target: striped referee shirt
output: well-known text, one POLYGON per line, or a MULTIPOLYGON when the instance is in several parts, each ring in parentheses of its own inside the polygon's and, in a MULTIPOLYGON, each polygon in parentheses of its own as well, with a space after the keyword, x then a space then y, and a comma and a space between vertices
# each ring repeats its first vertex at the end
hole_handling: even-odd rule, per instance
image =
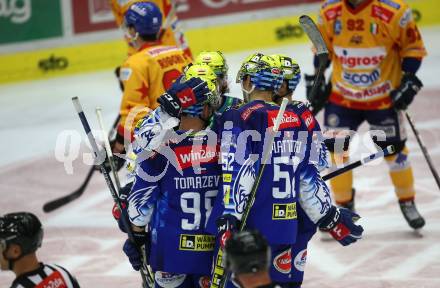
POLYGON ((40 267, 33 271, 28 272, 17 277, 13 282, 11 288, 80 288, 80 287, 76 279, 64 268, 58 265, 49 265, 40 263, 40 267))

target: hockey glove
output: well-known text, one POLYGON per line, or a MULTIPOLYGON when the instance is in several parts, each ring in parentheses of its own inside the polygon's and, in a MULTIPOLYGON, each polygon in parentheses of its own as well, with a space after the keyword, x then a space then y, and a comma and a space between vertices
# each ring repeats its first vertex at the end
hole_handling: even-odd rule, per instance
POLYGON ((227 241, 227 240, 231 238, 233 233, 237 232, 240 224, 240 221, 234 216, 230 214, 226 214, 219 217, 216 221, 216 223, 218 231, 218 237, 221 248, 224 248, 227 241))
POLYGON ((421 80, 415 75, 411 73, 405 73, 402 78, 400 86, 396 90, 391 91, 390 95, 393 102, 394 108, 400 110, 406 110, 407 108, 412 102, 415 96, 420 90, 423 86, 421 80))
POLYGON ((329 232, 334 239, 338 241, 341 245, 346 246, 351 244, 362 238, 362 234, 364 230, 362 226, 354 224, 361 217, 353 212, 345 208, 336 208, 334 205, 329 211, 318 223, 320 230, 323 231, 329 232))
POLYGON ((195 104, 204 102, 208 99, 208 95, 211 93, 208 87, 206 82, 205 82, 199 78, 195 77, 183 82, 183 75, 175 81, 169 90, 158 98, 158 102, 164 111, 173 117, 179 118, 182 110, 183 109, 190 107, 195 104))
POLYGON ((312 89, 316 76, 314 75, 309 75, 305 74, 306 90, 306 96, 311 105, 313 114, 315 115, 324 107, 327 102, 331 92, 332 88, 331 81, 327 85, 323 76, 322 80, 317 84, 318 86, 316 95, 311 95, 312 89))
POLYGON ((144 252, 148 260, 149 244, 149 237, 148 233, 144 232, 133 232, 134 239, 135 243, 134 243, 129 239, 126 240, 123 246, 123 250, 130 262, 134 270, 139 271, 143 264, 142 258, 137 247, 141 247, 140 248, 143 254, 144 252))
POLYGON ((125 218, 126 216, 128 220, 127 210, 125 209, 129 206, 128 205, 127 199, 133 185, 133 182, 129 183, 120 189, 119 193, 119 197, 123 211, 121 212, 117 205, 115 203, 112 210, 112 214, 114 218, 118 223, 119 228, 122 232, 127 233, 127 232, 122 222, 121 217, 121 213, 123 213, 125 218))

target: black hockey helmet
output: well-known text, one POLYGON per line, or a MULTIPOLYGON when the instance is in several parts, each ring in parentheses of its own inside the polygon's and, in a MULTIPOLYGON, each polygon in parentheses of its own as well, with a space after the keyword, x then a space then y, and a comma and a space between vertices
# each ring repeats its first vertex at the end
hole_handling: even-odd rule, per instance
POLYGON ((26 212, 18 212, 6 214, 0 218, 0 250, 3 251, 11 244, 16 244, 20 246, 22 253, 20 257, 36 251, 42 245, 43 232, 42 225, 38 218, 34 214, 26 212))
POLYGON ((248 230, 233 234, 233 236, 226 242, 225 249, 226 266, 229 271, 236 274, 254 273, 261 271, 268 271, 270 263, 270 250, 266 240, 257 230, 248 230))

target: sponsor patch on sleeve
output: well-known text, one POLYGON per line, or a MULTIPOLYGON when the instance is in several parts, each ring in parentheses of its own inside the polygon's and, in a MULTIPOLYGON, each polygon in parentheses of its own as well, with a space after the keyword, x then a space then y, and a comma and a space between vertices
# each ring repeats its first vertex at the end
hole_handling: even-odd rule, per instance
POLYGON ((342 15, 342 6, 340 5, 337 6, 329 9, 324 12, 325 17, 327 21, 331 21, 337 18, 337 17, 342 15))
POLYGON ((130 68, 121 68, 120 71, 120 77, 119 77, 121 81, 127 81, 130 77, 132 73, 132 69, 130 68))
POLYGON ((381 6, 375 5, 373 5, 372 10, 372 16, 375 18, 377 18, 387 23, 390 23, 395 13, 392 11, 381 6))

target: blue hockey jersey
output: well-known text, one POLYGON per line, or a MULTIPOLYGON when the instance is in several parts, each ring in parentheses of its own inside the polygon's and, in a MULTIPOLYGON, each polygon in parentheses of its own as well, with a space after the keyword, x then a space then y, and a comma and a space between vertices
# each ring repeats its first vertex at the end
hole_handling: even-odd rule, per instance
POLYGON ((208 225, 208 229, 212 234, 216 233, 215 220, 223 214, 231 214, 240 219, 249 200, 249 195, 259 172, 265 149, 270 149, 271 153, 261 178, 256 194, 256 198, 246 223, 246 227, 257 229, 264 235, 270 244, 295 244, 298 226, 297 211, 300 178, 300 173, 309 162, 311 139, 312 134, 307 128, 306 124, 293 106, 285 110, 279 130, 272 145, 268 148, 268 136, 273 126, 279 110, 278 104, 256 100, 241 106, 233 108, 225 112, 219 122, 221 142, 220 160, 222 165, 221 189, 208 225))
POLYGON ((214 236, 207 234, 205 230, 206 224, 211 212, 213 204, 217 194, 220 177, 217 139, 207 130, 192 134, 182 131, 178 131, 168 145, 162 146, 157 153, 145 150, 137 156, 136 175, 132 190, 128 198, 130 219, 133 224, 139 226, 149 225, 151 232, 151 241, 150 264, 155 271, 162 271, 171 273, 194 274, 209 274, 214 244, 214 236))

